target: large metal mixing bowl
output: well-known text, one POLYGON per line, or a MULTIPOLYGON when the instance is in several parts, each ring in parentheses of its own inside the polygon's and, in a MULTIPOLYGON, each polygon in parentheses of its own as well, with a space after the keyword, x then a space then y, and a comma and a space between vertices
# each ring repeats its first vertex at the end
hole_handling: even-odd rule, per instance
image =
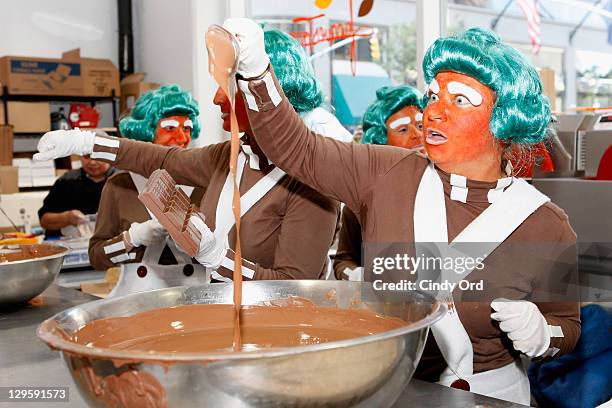
POLYGON ((73 343, 68 337, 85 324, 96 319, 130 315, 150 309, 188 304, 232 303, 232 284, 214 284, 190 288, 180 287, 133 294, 117 298, 95 301, 66 310, 45 321, 38 329, 38 335, 54 349, 60 350, 83 397, 92 406, 147 406, 144 401, 154 401, 159 404, 151 406, 186 407, 336 407, 340 406, 379 407, 391 406, 410 379, 420 358, 430 325, 443 316, 447 308, 427 295, 415 292, 392 295, 375 291, 370 283, 329 281, 250 281, 243 285, 243 304, 249 305, 293 295, 306 298, 321 306, 354 307, 359 304, 384 315, 399 317, 411 323, 402 328, 364 337, 307 346, 237 353, 213 354, 196 353, 175 355, 91 348, 73 343))
POLYGON ((37 244, 35 245, 4 245, 0 246, 0 253, 7 253, 26 246, 35 250, 44 250, 50 247, 54 249, 60 248, 59 252, 48 256, 34 258, 7 262, 0 262, 0 306, 5 306, 11 304, 24 303, 42 293, 55 279, 61 269, 64 257, 70 250, 62 246, 46 244, 37 244))

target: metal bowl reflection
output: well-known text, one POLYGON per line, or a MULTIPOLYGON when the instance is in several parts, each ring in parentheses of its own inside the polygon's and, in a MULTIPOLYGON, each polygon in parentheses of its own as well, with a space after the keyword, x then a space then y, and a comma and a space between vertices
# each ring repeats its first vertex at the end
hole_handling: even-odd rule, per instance
POLYGON ((391 294, 374 291, 370 283, 329 281, 259 281, 243 283, 243 305, 249 305, 294 295, 309 299, 318 305, 349 308, 359 304, 383 315, 399 317, 410 323, 402 328, 364 337, 307 346, 237 353, 209 354, 200 353, 162 354, 92 348, 73 343, 68 338, 84 324, 100 318, 126 316, 151 309, 188 304, 230 304, 232 300, 232 284, 216 284, 187 288, 183 287, 158 290, 92 302, 66 310, 45 321, 38 329, 38 335, 51 347, 61 351, 70 371, 84 398, 91 406, 147 406, 145 401, 157 401, 155 406, 274 407, 389 406, 395 401, 412 376, 423 350, 429 326, 443 316, 446 307, 427 295, 415 292, 391 294))
POLYGON ((33 245, 0 245, 0 306, 13 304, 24 303, 42 293, 55 279, 61 269, 64 257, 70 250, 62 246, 47 244, 37 244, 33 245))

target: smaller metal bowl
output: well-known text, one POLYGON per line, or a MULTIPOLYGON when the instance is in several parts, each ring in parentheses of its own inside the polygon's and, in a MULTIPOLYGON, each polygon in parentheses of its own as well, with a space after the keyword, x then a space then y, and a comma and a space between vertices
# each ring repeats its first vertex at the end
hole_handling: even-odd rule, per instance
POLYGON ((62 267, 64 257, 71 249, 57 245, 45 244, 25 245, 0 245, 0 306, 23 303, 37 296, 52 284, 62 267), (12 260, 14 258, 28 256, 28 259, 12 260))

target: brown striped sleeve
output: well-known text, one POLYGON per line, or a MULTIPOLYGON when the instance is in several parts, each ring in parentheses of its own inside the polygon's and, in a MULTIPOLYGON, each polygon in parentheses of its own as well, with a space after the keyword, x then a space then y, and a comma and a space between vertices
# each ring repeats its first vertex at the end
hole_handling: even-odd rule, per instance
MULTIPOLYGON (((228 249, 226 255, 223 260, 220 267, 217 269, 217 273, 223 277, 227 279, 233 279, 233 276, 235 253, 232 249, 228 249)), ((257 269, 257 265, 243 258, 242 261, 242 276, 243 280, 253 280, 255 273, 257 269)))
POLYGON ((141 260, 144 252, 144 247, 134 248, 127 244, 126 235, 125 231, 119 235, 104 242, 103 249, 104 255, 112 264, 116 264, 133 262, 137 262, 141 260))
POLYGON ((206 189, 216 164, 225 158, 224 143, 198 148, 183 148, 162 146, 151 143, 121 138, 111 137, 100 131, 96 131, 96 136, 94 140, 94 148, 90 158, 109 163, 122 170, 131 171, 149 177, 152 172, 158 169, 166 169, 177 183, 206 189))
POLYGON ((96 227, 89 243, 89 255, 90 263, 95 270, 104 270, 117 264, 129 262, 138 262, 143 258, 145 247, 140 247, 133 249, 127 247, 123 239, 123 231, 120 224, 120 217, 118 212, 120 209, 119 202, 121 194, 115 194, 115 178, 110 178, 105 184, 103 189, 96 219, 96 227))
POLYGON ((119 151, 120 143, 121 139, 109 136, 104 132, 96 128, 95 133, 94 144, 94 148, 90 158, 98 160, 114 164, 117 158, 117 155, 119 151))

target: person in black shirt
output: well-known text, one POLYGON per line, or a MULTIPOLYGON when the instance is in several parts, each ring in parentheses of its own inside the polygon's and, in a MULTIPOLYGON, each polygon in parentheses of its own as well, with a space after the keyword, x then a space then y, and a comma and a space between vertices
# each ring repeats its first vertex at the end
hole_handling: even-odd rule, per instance
POLYGON ((38 212, 41 227, 45 229, 47 238, 61 236, 61 228, 71 225, 78 225, 87 221, 85 214, 93 214, 97 213, 102 190, 107 179, 113 174, 114 170, 109 164, 90 159, 89 156, 82 156, 82 168, 69 171, 62 176, 55 182, 44 201, 42 207, 38 212))

